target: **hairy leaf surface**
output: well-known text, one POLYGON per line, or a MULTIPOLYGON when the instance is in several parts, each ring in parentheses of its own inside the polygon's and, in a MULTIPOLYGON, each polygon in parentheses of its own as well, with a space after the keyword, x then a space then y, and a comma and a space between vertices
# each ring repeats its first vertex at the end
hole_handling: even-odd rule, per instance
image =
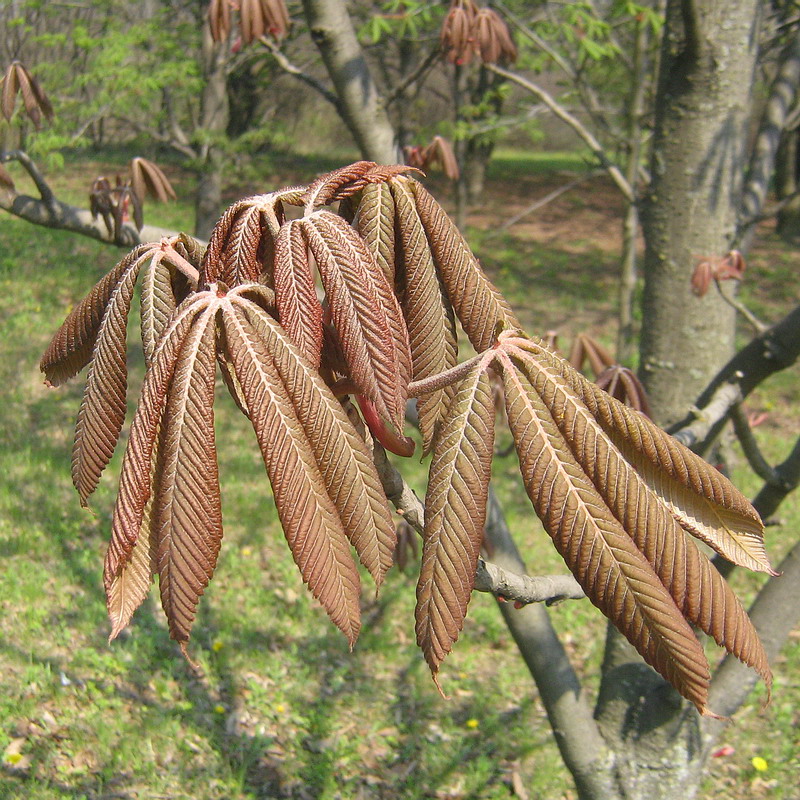
MULTIPOLYGON (((404 288, 402 303, 411 347, 414 380, 420 380, 445 371, 456 365, 458 356, 458 344, 452 307, 442 286, 425 233, 415 207, 414 195, 407 180, 401 178, 391 181, 391 191, 395 201, 397 222, 399 232, 404 288)), ((423 452, 428 453, 432 447, 438 424, 455 394, 455 386, 449 385, 418 398, 417 405, 420 429, 423 439, 423 452)))
POLYGON ((769 685, 771 680, 766 658, 759 639, 746 613, 728 585, 709 561, 686 536, 667 505, 641 478, 606 434, 568 383, 554 370, 523 354, 518 365, 556 422, 572 453, 607 505, 651 564, 684 616, 742 661, 754 667, 769 685))
POLYGON ((535 340, 523 342, 519 345, 547 363, 572 386, 595 419, 614 443, 634 466, 645 482, 663 499, 685 530, 699 538, 734 563, 756 570, 774 574, 765 551, 763 537, 763 524, 753 506, 725 476, 642 415, 616 401, 577 372, 570 369, 561 359, 535 340))
POLYGON ((108 641, 114 640, 129 623, 135 612, 148 596, 153 577, 157 572, 156 552, 151 529, 151 519, 152 497, 145 507, 140 531, 132 547, 128 561, 111 580, 107 590, 107 606, 111 629, 108 641))
POLYGON ((303 232, 315 258, 330 305, 333 320, 350 369, 350 375, 365 395, 374 402, 379 412, 395 425, 398 430, 402 431, 408 382, 411 371, 411 359, 407 334, 398 302, 374 258, 361 239, 345 221, 330 212, 321 211, 303 220, 303 232))
POLYGON ((123 459, 118 493, 112 521, 112 532, 105 563, 104 582, 107 594, 114 579, 129 561, 132 549, 141 531, 145 507, 152 494, 152 459, 156 436, 161 421, 179 353, 196 317, 211 304, 217 302, 216 295, 204 291, 189 298, 177 308, 159 344, 143 383, 138 406, 131 425, 130 435, 123 459))
POLYGON ((157 252, 142 270, 141 287, 141 327, 143 347, 146 365, 150 364, 158 342, 169 321, 177 305, 172 286, 172 271, 163 258, 157 252))
POLYGON ((315 283, 311 269, 306 241, 303 237, 301 220, 292 220, 282 226, 277 238, 275 248, 274 280, 278 318, 285 331, 313 365, 319 367, 323 333, 323 310, 317 296, 315 283))
POLYGON ((138 246, 126 256, 92 288, 88 294, 69 314, 51 341, 40 362, 40 369, 45 375, 46 382, 53 387, 59 386, 75 375, 90 361, 92 353, 108 303, 119 282, 129 269, 156 246, 150 244, 138 246))
POLYGON ((311 183, 302 198, 302 203, 309 209, 340 201, 355 194, 371 184, 382 183, 397 175, 416 170, 406 165, 381 165, 368 161, 360 161, 324 174, 311 183))
POLYGON ((391 567, 396 533, 389 508, 369 450, 364 440, 356 431, 341 405, 308 362, 298 357, 279 332, 275 321, 261 309, 245 300, 235 299, 237 303, 263 341, 268 342, 276 367, 285 386, 291 388, 291 401, 307 438, 327 492, 333 502, 345 531, 363 563, 379 587, 387 570, 391 567))
POLYGON ((172 639, 187 642, 195 616, 197 603, 214 571, 222 537, 222 517, 214 429, 213 409, 216 366, 215 338, 215 317, 218 305, 213 303, 194 323, 180 351, 170 387, 162 425, 153 489, 152 527, 156 540, 162 604, 168 620, 172 639))
POLYGON ((345 634, 352 647, 357 637, 360 625, 359 593, 360 587, 358 573, 349 551, 348 541, 334 504, 328 494, 310 443, 292 401, 292 395, 303 390, 301 386, 286 387, 271 353, 276 339, 285 335, 278 326, 267 326, 272 341, 266 342, 250 321, 246 311, 228 299, 223 317, 230 357, 250 411, 250 416, 273 489, 273 493, 280 520, 295 561, 314 596, 319 600, 333 621, 345 634))
POLYGON ((701 710, 705 710, 710 676, 705 655, 692 630, 645 556, 641 553, 576 459, 551 413, 525 374, 504 354, 502 360, 507 414, 519 457, 524 483, 536 511, 565 561, 588 596, 633 644, 646 661, 701 710))
MULTIPOLYGON (((85 506, 89 496, 97 487, 101 474, 112 456, 122 428, 126 412, 127 366, 127 321, 136 281, 141 267, 148 254, 144 253, 131 263, 121 274, 109 297, 98 332, 77 421, 72 456, 72 479, 80 497, 81 504, 85 506)), ((158 251, 152 258, 160 258, 164 252, 158 251)))
POLYGON ((363 189, 362 198, 352 223, 373 254, 377 263, 385 275, 390 286, 394 286, 395 280, 395 205, 388 183, 369 184, 363 189))
POLYGON ((496 337, 498 325, 508 329, 520 329, 521 325, 505 299, 485 275, 472 251, 455 225, 441 207, 418 181, 409 181, 416 198, 416 207, 429 241, 434 260, 456 314, 476 351, 481 352, 491 347, 496 337))
POLYGON ((483 534, 494 441, 494 403, 490 382, 483 366, 479 364, 462 382, 450 405, 434 449, 426 497, 425 528, 422 561, 417 589, 416 628, 417 640, 433 673, 437 672, 443 659, 450 651, 462 628, 474 581, 483 534))

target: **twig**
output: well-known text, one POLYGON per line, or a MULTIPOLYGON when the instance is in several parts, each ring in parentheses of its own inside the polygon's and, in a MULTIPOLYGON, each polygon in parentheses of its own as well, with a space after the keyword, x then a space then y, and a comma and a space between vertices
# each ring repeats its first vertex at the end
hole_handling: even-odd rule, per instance
POLYGON ((475 585, 475 590, 491 593, 497 597, 523 604, 543 602, 548 606, 567 599, 585 599, 585 593, 572 575, 557 575, 532 577, 509 572, 492 563, 480 558, 478 564, 475 585))
POLYGON ((781 482, 776 471, 766 460, 761 452, 742 407, 741 403, 735 403, 730 410, 730 414, 734 430, 749 464, 755 473, 768 483, 780 484, 781 482))
POLYGON ((757 318, 754 313, 747 308, 740 300, 731 294, 724 292, 720 279, 715 277, 714 279, 720 296, 727 303, 740 313, 751 326, 757 335, 761 335, 768 330, 769 326, 757 318))
POLYGON ((498 75, 504 77, 520 86, 536 96, 560 119, 572 128, 589 147, 600 163, 609 174, 625 198, 631 203, 635 201, 635 194, 630 184, 617 166, 611 162, 599 141, 594 136, 582 123, 551 96, 548 92, 517 74, 496 65, 490 64, 485 67, 498 75))
POLYGON ((734 381, 720 385, 714 393, 709 402, 701 408, 692 407, 693 420, 679 429, 669 431, 673 437, 688 447, 692 447, 698 443, 705 441, 711 431, 721 420, 725 419, 735 405, 741 402, 742 395, 737 379, 742 376, 739 374, 734 376, 734 381))
POLYGON ((342 107, 337 95, 331 91, 319 80, 291 62, 288 58, 273 41, 266 36, 262 36, 259 41, 271 54, 280 68, 285 72, 305 83, 318 92, 321 96, 335 107, 338 113, 342 114, 342 107))
POLYGON ((385 96, 384 102, 387 107, 396 101, 402 94, 406 88, 423 76, 426 71, 429 70, 441 54, 440 50, 438 46, 433 48, 417 67, 385 96))
MULTIPOLYGON (((536 602, 543 602, 549 605, 567 599, 579 599, 586 596, 572 576, 530 576, 517 574, 480 558, 476 574, 475 590, 492 594, 497 597, 523 605, 536 602)), ((384 449, 376 444, 372 453, 386 496, 402 517, 422 536, 424 529, 424 505, 388 458, 384 449)))
POLYGON ((21 150, 16 150, 12 151, 3 151, 0 155, 0 162, 5 163, 12 161, 16 161, 21 164, 31 177, 35 184, 41 200, 52 212, 56 211, 57 202, 54 193, 45 179, 26 152, 21 150))
POLYGON ((539 199, 525 209, 508 220, 504 224, 500 226, 499 230, 503 231, 508 229, 526 216, 541 208, 577 186, 583 182, 604 173, 606 170, 596 170, 587 173, 552 191, 543 197, 539 199))

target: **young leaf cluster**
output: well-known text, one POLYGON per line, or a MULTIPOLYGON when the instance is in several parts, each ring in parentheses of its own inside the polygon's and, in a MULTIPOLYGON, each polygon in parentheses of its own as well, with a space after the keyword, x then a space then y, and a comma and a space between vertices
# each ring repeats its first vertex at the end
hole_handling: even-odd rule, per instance
POLYGON ((352 645, 358 637, 360 580, 352 549, 379 587, 393 560, 397 538, 388 502, 372 454, 376 441, 404 456, 413 453, 413 442, 402 434, 407 399, 416 397, 424 453, 431 453, 416 613, 417 640, 435 676, 462 629, 482 543, 494 441, 495 402, 490 375, 498 375, 526 490, 554 544, 592 602, 606 614, 653 667, 705 713, 710 670, 693 625, 770 681, 764 650, 741 604, 690 537, 699 538, 733 562, 770 573, 760 519, 747 501, 725 478, 646 419, 590 383, 543 343, 528 337, 446 213, 406 168, 357 162, 304 185, 240 200, 221 216, 205 249, 184 235, 137 247, 100 281, 66 319, 41 360, 49 384, 58 385, 89 365, 73 450, 73 481, 85 505, 120 438, 125 413, 127 320, 136 282, 141 282, 142 338, 147 369, 125 452, 104 570, 112 639, 127 625, 156 574, 172 637, 185 646, 221 547, 222 521, 213 414, 217 373, 254 429, 288 545, 308 587, 352 645), (458 323, 478 355, 460 359, 458 323))

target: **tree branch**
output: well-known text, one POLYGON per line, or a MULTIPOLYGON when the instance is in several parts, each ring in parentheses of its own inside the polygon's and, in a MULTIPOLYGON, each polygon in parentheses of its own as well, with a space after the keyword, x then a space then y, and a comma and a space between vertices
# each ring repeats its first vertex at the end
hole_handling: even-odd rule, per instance
POLYGON ((635 194, 633 188, 617 166, 609 159, 600 143, 588 129, 574 116, 543 89, 517 74, 496 65, 488 64, 486 68, 504 77, 530 92, 544 104, 560 119, 572 128, 575 132, 587 145, 614 182, 628 202, 635 203, 635 194))
MULTIPOLYGON (((480 559, 476 573, 475 590, 492 594, 499 598, 523 605, 543 602, 549 605, 567 599, 582 599, 586 595, 571 575, 533 577, 501 567, 497 564, 480 559)), ((422 536, 424 529, 424 506, 398 470, 390 462, 384 449, 376 444, 374 448, 373 456, 386 496, 405 520, 422 536)))
MULTIPOLYGON (((800 356, 800 305, 762 334, 753 338, 750 343, 743 348, 721 369, 702 393, 694 405, 698 408, 705 409, 721 386, 732 381, 736 382, 743 399, 761 383, 772 374, 792 365, 800 356)), ((702 441, 698 439, 693 449, 702 454, 708 443, 712 441, 730 415, 726 413, 714 421, 702 441)), ((674 434, 692 423, 696 415, 692 412, 682 420, 671 427, 668 432, 674 434)))
POLYGON ((284 52, 268 36, 262 36, 258 42, 267 49, 275 60, 276 64, 286 73, 293 76, 309 86, 317 92, 327 101, 333 105, 339 115, 343 114, 343 108, 337 95, 326 87, 323 83, 313 76, 307 73, 303 69, 291 62, 284 52))
POLYGON ((24 167, 33 180, 40 194, 40 199, 20 194, 12 189, 4 188, 0 189, 0 207, 11 214, 33 224, 49 228, 64 230, 118 246, 128 248, 147 241, 158 241, 162 238, 176 235, 174 231, 146 225, 139 231, 130 223, 125 223, 115 238, 114 232, 109 233, 101 219, 92 219, 90 211, 61 202, 55 196, 49 186, 28 155, 22 151, 0 152, 0 163, 16 161, 24 167))
POLYGON ((781 54, 779 69, 773 81, 754 146, 742 195, 741 218, 738 224, 737 236, 741 234, 759 215, 764 205, 782 132, 786 124, 788 115, 795 101, 800 80, 800 29, 792 37, 781 54))

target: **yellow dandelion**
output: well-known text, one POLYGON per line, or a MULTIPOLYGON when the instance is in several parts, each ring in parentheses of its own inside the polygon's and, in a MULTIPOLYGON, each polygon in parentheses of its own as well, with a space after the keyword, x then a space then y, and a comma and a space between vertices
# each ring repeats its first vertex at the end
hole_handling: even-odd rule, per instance
POLYGON ((225 708, 222 704, 218 704, 214 706, 214 712, 218 714, 221 714, 225 713, 225 708))
POLYGON ((753 767, 756 771, 763 772, 767 770, 769 766, 767 760, 760 756, 756 756, 751 759, 751 763, 753 767))
POLYGON ((219 652, 223 647, 224 646, 222 641, 218 639, 213 642, 212 646, 212 650, 215 652, 219 652))
POLYGON ((19 764, 23 757, 21 753, 14 752, 4 755, 4 761, 9 764, 14 765, 19 764))
POLYGON ((286 709, 284 705, 282 704, 276 704, 275 709, 276 713, 281 714, 285 713, 286 709))
POLYGON ((477 729, 479 726, 479 722, 478 720, 474 718, 470 718, 465 723, 468 728, 473 729, 477 729))

